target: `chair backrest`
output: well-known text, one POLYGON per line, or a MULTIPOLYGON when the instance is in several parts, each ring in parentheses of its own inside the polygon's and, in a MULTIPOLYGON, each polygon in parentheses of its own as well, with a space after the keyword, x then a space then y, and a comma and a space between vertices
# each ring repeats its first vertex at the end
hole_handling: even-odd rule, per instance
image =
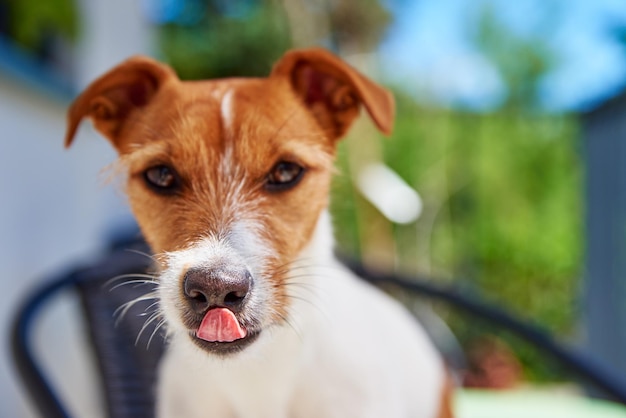
POLYGON ((47 281, 24 302, 13 323, 12 348, 15 363, 34 404, 42 416, 54 418, 70 417, 69 413, 44 374, 32 344, 32 330, 34 321, 50 300, 62 290, 74 289, 80 298, 92 348, 95 354, 108 416, 112 418, 154 418, 154 392, 158 362, 166 344, 158 327, 160 318, 152 316, 156 308, 153 299, 145 298, 155 289, 155 284, 142 275, 149 274, 152 262, 142 241, 138 241, 118 246, 100 260, 86 267, 78 268, 47 281))
MULTIPOLYGON (((48 280, 24 302, 14 318, 12 333, 12 350, 16 366, 34 403, 44 417, 51 418, 65 418, 70 416, 44 374, 34 351, 32 340, 32 328, 37 315, 60 290, 74 288, 79 294, 90 334, 92 346, 97 358, 109 418, 150 418, 154 416, 156 372, 158 362, 165 347, 165 340, 159 329, 160 318, 153 315, 156 301, 148 297, 155 285, 150 276, 152 262, 144 243, 137 241, 118 246, 97 262, 48 280)), ((454 290, 441 288, 423 279, 374 273, 356 262, 349 265, 357 274, 376 285, 392 286, 414 296, 423 296, 442 301, 454 307, 511 332, 530 343, 559 362, 572 372, 598 388, 611 399, 626 405, 626 381, 604 365, 580 351, 560 344, 540 328, 522 321, 502 310, 467 297, 454 290)))

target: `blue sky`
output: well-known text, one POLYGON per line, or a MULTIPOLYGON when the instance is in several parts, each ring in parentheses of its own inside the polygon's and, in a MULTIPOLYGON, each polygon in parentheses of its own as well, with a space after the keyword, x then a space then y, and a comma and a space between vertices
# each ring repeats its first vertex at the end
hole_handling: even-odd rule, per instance
POLYGON ((502 101, 505 91, 496 69, 476 49, 469 40, 468 33, 485 3, 489 3, 499 18, 514 32, 522 36, 531 36, 538 33, 544 34, 546 45, 557 54, 558 65, 543 81, 541 90, 543 106, 552 110, 582 110, 626 87, 626 47, 619 46, 612 37, 611 28, 620 24, 626 26, 626 0, 386 0, 395 17, 395 21, 382 45, 386 74, 414 86, 421 97, 443 104, 462 104, 479 109, 489 109, 502 101))

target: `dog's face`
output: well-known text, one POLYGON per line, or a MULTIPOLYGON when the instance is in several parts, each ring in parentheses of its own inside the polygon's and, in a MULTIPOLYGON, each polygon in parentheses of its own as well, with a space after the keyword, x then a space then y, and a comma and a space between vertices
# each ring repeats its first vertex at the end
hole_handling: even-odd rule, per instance
POLYGON ((187 333, 197 345, 211 352, 226 354, 239 351, 251 343, 265 328, 283 323, 289 315, 289 284, 295 261, 310 240, 321 212, 326 208, 336 142, 345 132, 363 104, 382 131, 389 132, 393 116, 393 102, 389 94, 325 51, 314 49, 290 52, 277 64, 269 77, 262 79, 229 79, 182 83, 169 68, 146 58, 135 58, 123 63, 94 82, 74 103, 69 114, 69 128, 66 144, 70 145, 79 121, 87 115, 118 151, 127 179, 126 189, 131 206, 146 239, 157 256, 161 269, 159 291, 160 305, 172 333, 187 333))

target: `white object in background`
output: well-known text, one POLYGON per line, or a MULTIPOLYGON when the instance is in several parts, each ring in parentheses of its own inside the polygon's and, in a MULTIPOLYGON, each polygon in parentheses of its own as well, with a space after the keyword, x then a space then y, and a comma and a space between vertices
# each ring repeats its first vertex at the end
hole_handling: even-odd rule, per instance
POLYGON ((367 166, 361 170, 357 178, 357 186, 359 190, 369 202, 379 210, 386 218, 395 223, 402 224, 412 223, 418 219, 422 211, 423 206, 422 200, 417 192, 412 188, 396 173, 387 166, 381 163, 375 163, 367 166))

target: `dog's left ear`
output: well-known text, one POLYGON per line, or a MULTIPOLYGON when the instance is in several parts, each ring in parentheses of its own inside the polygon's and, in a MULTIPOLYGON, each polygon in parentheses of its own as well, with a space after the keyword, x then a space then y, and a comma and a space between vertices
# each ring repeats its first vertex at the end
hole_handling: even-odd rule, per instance
POLYGON ((388 136, 392 131, 395 108, 395 103, 391 93, 373 82, 331 53, 321 48, 306 49, 289 51, 275 65, 272 72, 273 77, 288 77, 294 90, 304 102, 324 129, 335 138, 340 138, 346 133, 352 122, 357 115, 362 104, 379 129, 388 136))
POLYGON ((90 84, 73 102, 68 113, 68 123, 64 146, 69 147, 72 142, 79 124, 84 117, 91 117, 96 129, 106 136, 119 152, 121 148, 121 135, 125 125, 134 111, 147 105, 167 80, 179 80, 171 68, 150 58, 142 56, 135 56, 121 63, 90 84))

